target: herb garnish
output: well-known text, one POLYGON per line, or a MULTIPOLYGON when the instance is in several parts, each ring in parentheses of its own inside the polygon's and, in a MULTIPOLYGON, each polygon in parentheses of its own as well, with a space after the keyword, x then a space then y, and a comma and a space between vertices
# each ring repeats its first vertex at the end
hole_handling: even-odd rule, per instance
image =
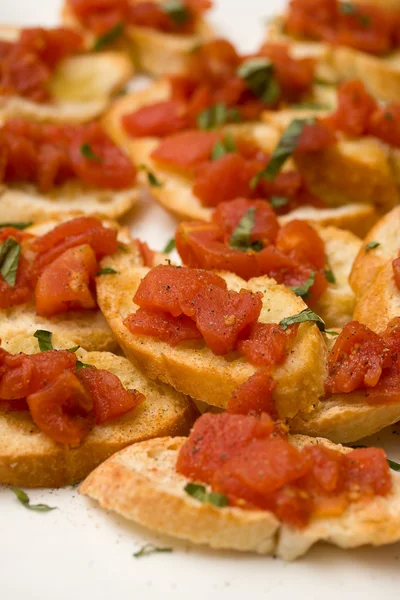
POLYGON ((134 558, 139 558, 150 555, 156 553, 171 553, 173 552, 173 548, 167 547, 157 547, 151 544, 145 544, 140 550, 133 554, 134 558))
POLYGON ((400 472, 400 464, 396 462, 389 459, 387 459, 387 461, 389 465, 390 468, 395 471, 400 472))
POLYGON ((290 289, 294 292, 296 296, 303 297, 301 298, 305 299, 309 298, 311 294, 310 290, 313 285, 315 281, 315 272, 311 272, 310 275, 306 281, 300 286, 294 287, 290 287, 290 289))
POLYGON ((306 119, 294 119, 285 130, 272 155, 269 162, 265 168, 255 175, 251 182, 251 187, 252 189, 256 188, 261 179, 265 178, 271 181, 273 181, 284 164, 296 149, 298 141, 303 131, 304 127, 314 125, 316 119, 312 118, 308 118, 306 119))
POLYGON ((327 279, 328 283, 334 284, 336 283, 336 279, 334 274, 332 270, 329 268, 324 270, 324 274, 326 279, 327 279))
POLYGON ((273 208, 280 208, 288 204, 290 200, 284 197, 277 196, 273 196, 270 200, 270 203, 273 208))
POLYGON ((77 345, 71 348, 68 348, 67 351, 74 352, 75 352, 80 349, 81 346, 79 345, 77 345))
POLYGON ((252 59, 246 61, 240 65, 237 71, 238 76, 245 80, 249 89, 259 98, 268 105, 274 105, 279 98, 281 91, 279 84, 275 76, 274 64, 266 58, 261 57, 252 59))
POLYGON ((175 238, 171 238, 167 243, 162 251, 163 253, 168 254, 172 252, 175 248, 176 247, 175 238))
POLYGON ((149 185, 152 187, 163 187, 163 184, 159 181, 155 175, 146 165, 142 164, 137 167, 142 171, 146 172, 149 185))
POLYGON ((197 117, 197 124, 200 129, 205 130, 211 130, 230 122, 237 122, 241 120, 241 116, 239 110, 235 108, 228 108, 224 103, 220 102, 202 111, 197 117))
POLYGON ((324 333, 330 335, 335 336, 339 336, 339 333, 335 331, 331 330, 325 330, 324 333))
POLYGON ((101 162, 101 158, 94 152, 90 144, 86 142, 81 145, 80 150, 81 154, 86 158, 92 161, 97 162, 101 162))
POLYGON ((20 244, 15 239, 10 237, 4 243, 0 245, 0 272, 6 282, 9 286, 14 287, 16 282, 21 249, 20 244))
POLYGON ((257 252, 262 250, 263 246, 261 242, 257 241, 251 242, 251 232, 254 226, 256 208, 249 208, 240 220, 236 228, 232 233, 229 245, 233 248, 244 252, 248 250, 252 250, 257 252))
POLYGON ((315 322, 320 331, 325 332, 325 322, 315 313, 309 308, 308 308, 295 315, 282 319, 279 324, 282 329, 286 331, 289 326, 294 324, 308 322, 315 322))
POLYGON ((53 347, 51 337, 52 339, 52 332, 51 332, 44 330, 37 330, 33 335, 38 341, 39 348, 41 352, 49 351, 54 349, 53 347))
POLYGON ((162 9, 176 24, 181 25, 185 24, 190 18, 190 13, 187 8, 183 3, 178 0, 172 0, 160 6, 162 9))
POLYGON ((211 157, 213 161, 217 160, 221 158, 227 154, 232 152, 236 152, 236 146, 233 138, 231 134, 226 134, 223 139, 216 142, 213 148, 211 157))
POLYGON ((116 274, 120 273, 111 267, 106 266, 98 271, 96 274, 96 276, 111 274, 116 274))
POLYGON ((124 22, 119 22, 108 30, 102 35, 97 38, 93 46, 93 51, 102 51, 106 47, 116 41, 122 34, 124 30, 124 22))
POLYGON ((370 241, 372 242, 367 243, 365 247, 365 251, 368 252, 371 250, 376 248, 380 246, 381 245, 380 242, 374 241, 370 241))
POLYGON ((48 512, 56 509, 58 507, 51 507, 45 504, 41 504, 31 505, 30 500, 27 494, 22 490, 15 488, 11 488, 11 490, 15 495, 20 503, 26 508, 38 512, 48 512))
POLYGON ((77 360, 76 365, 76 372, 80 371, 83 368, 92 367, 93 365, 85 363, 79 360, 77 360))
POLYGON ((371 25, 371 20, 370 16, 365 14, 361 12, 359 8, 350 2, 339 2, 339 9, 342 14, 350 16, 356 16, 359 18, 360 22, 363 26, 367 27, 371 25))
POLYGON ((29 221, 31 222, 6 222, 0 223, 0 229, 2 228, 6 228, 10 227, 19 230, 23 230, 33 225, 33 221, 29 221))
POLYGON ((205 486, 193 483, 189 483, 185 486, 184 491, 191 496, 203 503, 211 504, 217 507, 225 507, 229 504, 228 500, 226 496, 218 493, 212 492, 207 492, 205 486))

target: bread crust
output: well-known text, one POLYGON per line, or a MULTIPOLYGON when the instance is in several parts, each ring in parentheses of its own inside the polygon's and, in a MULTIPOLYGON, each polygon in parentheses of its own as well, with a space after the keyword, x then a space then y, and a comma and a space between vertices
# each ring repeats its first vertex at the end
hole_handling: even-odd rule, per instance
MULTIPOLYGON (((314 518, 304 529, 295 529, 283 524, 271 513, 259 510, 249 511, 234 507, 217 508, 210 504, 202 504, 184 492, 184 487, 189 480, 175 472, 176 457, 186 438, 164 439, 153 440, 132 446, 115 455, 97 468, 80 486, 79 491, 99 503, 103 508, 111 510, 155 532, 191 541, 195 544, 205 544, 211 547, 263 554, 273 554, 285 560, 292 560, 306 553, 312 545, 319 541, 326 541, 342 548, 358 547, 365 544, 380 545, 397 541, 400 537, 400 505, 398 499, 400 492, 400 477, 393 475, 393 491, 387 496, 352 503, 341 516, 328 518, 314 518)), ((303 436, 291 436, 291 442, 299 446, 310 444, 322 444, 332 448, 332 443, 320 438, 307 438, 303 436)), ((350 450, 339 446, 334 446, 337 450, 345 452, 350 450)))
MULTIPOLYGON (((216 356, 202 343, 186 342, 173 347, 159 340, 145 336, 133 335, 123 324, 124 319, 138 308, 131 301, 141 281, 149 270, 142 267, 132 267, 129 272, 118 267, 119 263, 116 259, 111 265, 120 273, 114 276, 112 282, 106 279, 97 280, 98 303, 112 330, 127 357, 135 363, 149 377, 166 382, 178 390, 210 405, 225 408, 234 389, 248 379, 257 369, 235 354, 224 357, 216 356)), ((326 345, 316 326, 306 322, 300 326, 295 344, 284 364, 274 368, 273 376, 277 384, 274 396, 278 411, 284 417, 291 417, 300 411, 309 412, 318 402, 318 398, 322 393, 326 370, 325 358, 326 345)), ((262 292, 264 296, 262 313, 259 319, 263 322, 278 322, 285 317, 298 313, 307 306, 287 288, 266 277, 255 278, 246 283, 235 275, 223 273, 229 288, 237 291, 244 288, 262 292)))
MULTIPOLYGON (((76 353, 79 360, 102 369, 108 370, 118 376, 126 389, 136 389, 146 396, 146 401, 135 410, 106 424, 94 427, 88 436, 78 448, 72 448, 59 444, 49 438, 38 429, 27 412, 0 413, 0 483, 26 487, 58 487, 73 484, 81 480, 99 464, 117 451, 133 443, 162 435, 186 435, 198 414, 191 401, 168 386, 149 380, 124 358, 105 352, 87 352, 80 348, 76 353)), ((38 352, 37 340, 22 333, 2 342, 6 350, 14 353, 22 351, 26 353, 38 352)), ((71 347, 71 341, 54 333, 52 340, 56 349, 71 347)))

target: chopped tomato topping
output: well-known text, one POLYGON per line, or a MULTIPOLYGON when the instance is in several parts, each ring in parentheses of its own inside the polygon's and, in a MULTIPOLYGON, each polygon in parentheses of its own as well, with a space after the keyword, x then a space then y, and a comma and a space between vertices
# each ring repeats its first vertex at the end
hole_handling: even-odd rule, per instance
POLYGON ((16 42, 3 42, 0 46, 0 95, 18 95, 37 102, 43 102, 51 99, 47 88, 47 84, 57 64, 68 56, 83 50, 83 37, 75 31, 60 27, 55 29, 31 28, 22 29, 19 38, 16 42))
POLYGON ((229 401, 226 412, 234 414, 257 415, 262 413, 266 413, 273 417, 277 416, 276 410, 273 399, 273 392, 276 385, 268 370, 258 370, 243 384, 238 387, 233 393, 229 401))
POLYGON ((338 97, 338 107, 335 113, 327 119, 327 122, 332 124, 336 128, 351 136, 357 137, 366 133, 367 125, 370 118, 377 107, 377 103, 367 91, 364 85, 361 81, 353 80, 342 83, 338 90, 337 99, 338 97))
POLYGON ((130 314, 124 321, 124 325, 134 334, 145 335, 156 338, 173 346, 185 341, 202 339, 202 335, 193 320, 183 314, 175 317, 166 312, 157 310, 157 312, 142 308, 137 310, 135 314, 130 314))
POLYGON ((276 241, 276 248, 291 258, 303 264, 310 265, 318 269, 324 268, 326 261, 324 244, 322 240, 315 229, 305 221, 297 220, 293 220, 286 224, 278 231, 276 241))
POLYGON ((94 406, 95 420, 96 424, 101 424, 114 419, 136 408, 145 401, 145 396, 136 390, 128 391, 124 388, 121 382, 116 375, 108 371, 91 367, 92 368, 82 368, 77 374, 78 379, 92 399, 94 406))
POLYGON ((134 242, 135 243, 142 260, 143 266, 151 267, 154 265, 155 257, 155 252, 149 247, 147 243, 139 239, 135 239, 134 242))
POLYGON ((13 119, 6 122, 0 129, 0 182, 6 183, 25 182, 36 184, 42 192, 48 192, 55 186, 60 185, 71 179, 79 179, 87 184, 114 189, 128 188, 135 183, 136 172, 129 160, 104 132, 99 124, 95 122, 83 125, 54 125, 30 123, 21 119, 13 119), (90 156, 85 155, 85 147, 90 156))
POLYGON ((285 29, 290 35, 324 41, 334 44, 349 46, 368 53, 379 55, 386 54, 398 46, 398 31, 399 17, 396 11, 374 5, 359 3, 351 4, 352 10, 345 10, 345 4, 337 0, 291 0, 285 25, 285 29))
POLYGON ((400 104, 391 103, 391 104, 384 106, 377 105, 374 111, 370 116, 367 126, 367 133, 394 147, 400 147, 400 104))
POLYGON ((226 414, 205 414, 197 420, 188 439, 180 450, 176 467, 178 472, 190 479, 210 485, 213 491, 226 495, 230 504, 245 509, 261 509, 271 511, 282 521, 294 527, 304 527, 312 517, 329 517, 341 515, 353 501, 388 495, 392 486, 391 475, 384 451, 376 448, 359 449, 344 453, 318 445, 306 446, 300 449, 291 444, 283 431, 278 429, 267 415, 262 415, 260 419, 250 416, 226 414))
MULTIPOLYGON (((238 341, 238 349, 251 364, 258 366, 268 366, 283 363, 292 345, 297 334, 298 325, 291 326, 285 331, 277 324, 256 323, 252 328, 250 335, 244 340, 238 341)), ((266 410, 263 412, 270 412, 266 410)))
POLYGON ((224 231, 225 239, 230 240, 233 232, 236 228, 243 217, 251 207, 254 209, 254 224, 250 233, 251 241, 253 242, 262 240, 264 242, 275 243, 278 232, 280 228, 278 221, 274 212, 267 202, 259 200, 250 201, 244 198, 238 198, 233 201, 219 204, 214 211, 212 217, 212 221, 224 231))
POLYGON ((9 239, 14 240, 20 244, 20 253, 15 284, 11 286, 0 274, 0 309, 8 308, 15 305, 21 304, 29 300, 33 292, 33 282, 29 266, 29 262, 25 254, 29 246, 30 235, 10 227, 0 228, 0 245, 4 243, 9 239))
POLYGON ((313 123, 304 125, 296 145, 295 153, 310 152, 318 152, 327 149, 335 143, 336 137, 327 124, 321 120, 315 119, 313 123))
POLYGON ((39 316, 50 316, 71 310, 96 309, 96 302, 90 288, 97 270, 97 260, 92 247, 87 244, 68 249, 44 269, 38 279, 35 292, 36 311, 39 316))
POLYGON ((190 171, 196 166, 206 161, 210 158, 214 145, 221 137, 220 133, 196 131, 189 131, 173 135, 165 139, 152 153, 152 158, 157 162, 168 168, 176 169, 186 171, 190 171))
POLYGON ((153 136, 162 137, 167 136, 187 128, 190 124, 186 115, 186 107, 182 102, 175 100, 168 100, 140 108, 139 110, 127 114, 122 117, 122 123, 125 130, 132 136, 140 137, 143 136, 153 136))

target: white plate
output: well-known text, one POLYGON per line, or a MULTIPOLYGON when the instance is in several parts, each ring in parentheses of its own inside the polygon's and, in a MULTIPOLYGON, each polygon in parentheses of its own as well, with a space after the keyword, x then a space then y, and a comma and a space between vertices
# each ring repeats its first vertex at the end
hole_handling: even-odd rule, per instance
MULTIPOLYGON (((357 598, 398 598, 400 558, 400 544, 378 549, 366 548, 346 552, 320 544, 298 563, 286 564, 275 559, 221 552, 212 552, 163 538, 156 538, 147 532, 97 508, 89 501, 79 496, 75 488, 51 491, 36 491, 28 493, 33 502, 44 502, 59 509, 44 515, 29 511, 19 504, 10 490, 0 487, 0 600, 133 600, 163 598, 194 600, 250 598, 292 599, 323 600, 357 598), (135 559, 132 554, 148 542, 163 546, 173 546, 175 552, 135 559)), ((245 50, 254 49, 261 40, 266 17, 284 6, 284 0, 216 0, 217 6, 213 13, 213 19, 219 30, 230 37, 245 50)), ((0 0, 0 23, 56 25, 60 5, 59 0, 0 0)), ((174 220, 155 205, 141 205, 132 222, 132 230, 157 249, 161 249, 174 232, 174 220)), ((383 444, 393 459, 400 458, 398 438, 400 428, 392 427, 371 441, 377 444, 383 444)))

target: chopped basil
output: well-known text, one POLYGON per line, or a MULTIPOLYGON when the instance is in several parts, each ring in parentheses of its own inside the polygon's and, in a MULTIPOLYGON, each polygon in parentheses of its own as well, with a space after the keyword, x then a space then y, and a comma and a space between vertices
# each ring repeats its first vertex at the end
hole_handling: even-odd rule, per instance
POLYGON ((190 18, 190 13, 187 8, 183 3, 178 0, 172 0, 160 6, 162 9, 176 24, 181 25, 185 24, 190 18))
POLYGON ((370 16, 360 12, 360 9, 351 2, 339 2, 339 9, 342 14, 350 16, 358 16, 359 20, 360 20, 361 24, 367 27, 371 24, 371 20, 370 16))
POLYGON ((15 239, 10 237, 4 243, 0 245, 0 272, 6 282, 9 286, 14 287, 16 282, 21 249, 20 244, 15 239))
POLYGON ((142 171, 146 172, 149 185, 152 187, 163 187, 163 184, 159 181, 155 175, 146 165, 142 164, 137 167, 142 171))
POLYGON ((334 336, 339 336, 339 333, 335 331, 331 330, 325 330, 325 332, 323 333, 334 336))
POLYGON ((392 470, 400 472, 400 464, 396 462, 389 459, 387 459, 389 466, 392 470))
POLYGON ((102 35, 97 38, 93 46, 93 50, 98 52, 103 50, 104 48, 108 46, 114 42, 123 34, 124 30, 124 23, 120 22, 112 27, 102 35))
POLYGON ((228 505, 228 500, 226 496, 218 493, 211 492, 207 492, 205 486, 193 483, 189 483, 185 486, 184 491, 191 496, 203 503, 211 504, 217 507, 224 507, 228 505))
POLYGON ((336 283, 336 279, 334 274, 332 270, 329 268, 325 270, 324 269, 324 274, 328 282, 329 283, 334 284, 336 283))
POLYGON ((270 198, 270 203, 273 208, 280 208, 288 204, 289 202, 290 201, 286 198, 284 197, 274 196, 270 198))
POLYGON ((228 108, 224 103, 220 102, 202 111, 197 117, 197 124, 200 129, 205 130, 210 130, 221 126, 229 122, 237 122, 241 120, 241 116, 239 110, 235 108, 228 108))
POLYGON ((370 252, 369 251, 378 247, 381 245, 379 242, 375 241, 372 241, 367 244, 366 243, 365 250, 366 252, 370 252))
POLYGON ((213 161, 217 160, 229 153, 236 151, 236 146, 233 138, 231 134, 225 134, 224 139, 216 142, 213 148, 211 157, 213 161))
POLYGON ((0 229, 3 228, 10 227, 19 230, 23 230, 33 225, 32 221, 28 222, 6 222, 0 223, 0 229))
POLYGON ((80 349, 81 346, 79 345, 77 345, 73 347, 68 349, 67 350, 71 352, 75 352, 80 349))
POLYGON ((129 252, 129 248, 123 244, 119 243, 121 244, 118 244, 118 250, 119 250, 126 253, 127 252, 129 252))
POLYGON ((151 544, 145 544, 140 550, 133 554, 134 558, 139 558, 150 555, 156 553, 169 553, 173 552, 173 548, 167 547, 158 547, 154 546, 151 544))
POLYGON ((251 240, 251 232, 254 226, 256 208, 249 208, 239 222, 236 228, 232 233, 229 245, 234 249, 242 251, 252 250, 257 252, 263 249, 262 243, 257 241, 253 242, 251 240))
POLYGON ((321 78, 317 77, 315 77, 314 80, 314 84, 322 86, 332 87, 336 84, 331 81, 325 80, 321 78))
POLYGON ((173 238, 171 238, 167 243, 164 248, 162 252, 168 254, 174 250, 176 246, 175 239, 173 238))
POLYGON ((306 119, 294 119, 284 132, 278 144, 275 149, 267 166, 257 174, 255 176, 251 182, 251 187, 254 189, 263 177, 271 181, 275 179, 281 168, 296 149, 298 141, 302 133, 305 126, 312 125, 316 122, 314 118, 308 118, 306 119))
POLYGON ((45 504, 38 504, 34 505, 30 504, 30 500, 27 494, 22 490, 15 488, 11 488, 11 490, 15 495, 20 503, 26 508, 38 512, 48 512, 56 509, 58 507, 51 507, 45 504))
POLYGON ((245 80, 249 89, 259 98, 268 105, 274 105, 279 98, 281 91, 279 84, 275 76, 274 64, 266 58, 260 57, 247 60, 241 64, 237 72, 238 76, 245 80))
POLYGON ((294 324, 308 322, 315 322, 320 331, 325 331, 325 324, 323 320, 315 313, 309 308, 307 308, 297 314, 283 319, 279 324, 282 329, 286 331, 289 326, 294 324))
POLYGON ((76 372, 80 371, 82 368, 86 368, 94 366, 93 365, 85 363, 79 360, 77 360, 76 365, 76 372))
POLYGON ((88 159, 97 162, 101 162, 101 158, 97 155, 94 152, 90 144, 88 143, 83 143, 80 148, 80 151, 83 156, 88 159))
POLYGON ((96 276, 112 274, 116 274, 120 273, 111 267, 106 266, 106 267, 103 268, 96 273, 96 276))
POLYGON ((34 333, 33 337, 35 337, 38 341, 39 348, 41 352, 43 352, 53 350, 52 339, 51 341, 52 336, 52 332, 51 332, 44 330, 38 330, 34 333))
POLYGON ((315 281, 315 272, 312 272, 307 280, 300 286, 294 287, 290 287, 290 289, 294 292, 296 296, 303 297, 301 298, 305 299, 309 298, 311 294, 310 290, 313 285, 315 281))

